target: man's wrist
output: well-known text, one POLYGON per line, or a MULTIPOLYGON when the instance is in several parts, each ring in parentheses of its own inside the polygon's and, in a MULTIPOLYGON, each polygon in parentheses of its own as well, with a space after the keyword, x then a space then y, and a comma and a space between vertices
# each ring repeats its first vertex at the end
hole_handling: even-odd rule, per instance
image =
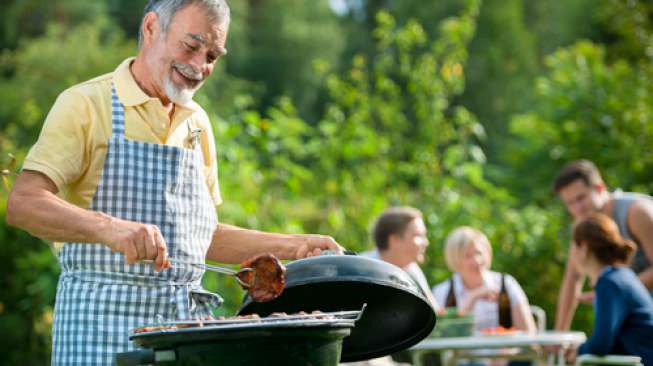
POLYGON ((99 243, 103 244, 107 246, 113 250, 114 248, 112 246, 113 241, 112 239, 116 229, 115 224, 118 219, 108 215, 101 212, 93 212, 94 218, 94 224, 90 226, 89 233, 89 237, 91 242, 99 243))

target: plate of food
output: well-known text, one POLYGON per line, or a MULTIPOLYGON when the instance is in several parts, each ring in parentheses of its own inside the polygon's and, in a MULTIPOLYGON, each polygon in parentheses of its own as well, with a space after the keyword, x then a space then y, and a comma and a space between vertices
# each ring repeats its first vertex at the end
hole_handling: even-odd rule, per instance
POLYGON ((506 328, 502 326, 497 326, 495 327, 489 327, 481 329, 480 332, 483 335, 512 335, 521 334, 524 332, 514 327, 508 328, 506 328))

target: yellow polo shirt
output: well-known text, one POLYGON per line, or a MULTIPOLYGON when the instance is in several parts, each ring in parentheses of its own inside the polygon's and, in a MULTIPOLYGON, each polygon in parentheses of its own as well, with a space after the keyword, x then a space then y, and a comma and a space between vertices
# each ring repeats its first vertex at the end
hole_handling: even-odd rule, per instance
POLYGON ((23 169, 38 171, 49 177, 59 189, 62 198, 82 208, 88 208, 101 178, 109 140, 112 131, 111 110, 111 85, 115 83, 116 92, 125 109, 125 137, 130 140, 190 148, 188 123, 193 128, 201 128, 200 144, 204 162, 203 172, 215 205, 221 204, 218 181, 215 143, 208 117, 199 105, 192 101, 185 105, 176 105, 171 119, 159 100, 148 96, 137 86, 129 67, 134 58, 129 58, 121 63, 115 71, 71 87, 60 94, 47 117, 37 142, 30 150, 23 164, 23 169))

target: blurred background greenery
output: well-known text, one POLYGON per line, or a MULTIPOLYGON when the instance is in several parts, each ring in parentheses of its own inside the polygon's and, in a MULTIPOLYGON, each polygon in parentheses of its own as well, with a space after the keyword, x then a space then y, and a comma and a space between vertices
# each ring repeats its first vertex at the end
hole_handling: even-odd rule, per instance
MULTIPOLYGON (((544 307, 552 327, 555 304, 569 241, 569 218, 548 187, 559 166, 581 156, 596 161, 610 187, 649 193, 653 192, 653 127, 649 124, 653 111, 653 6, 646 0, 472 0, 406 1, 376 0, 233 0, 229 53, 196 98, 212 119, 219 156, 219 172, 224 203, 218 210, 221 221, 257 229, 290 232, 314 232, 332 235, 347 248, 359 251, 372 248, 368 229, 375 216, 389 205, 412 205, 424 211, 431 244, 423 268, 432 285, 450 276, 444 265, 442 243, 448 232, 458 225, 474 225, 488 234, 495 250, 494 270, 513 273, 533 303, 544 307)), ((122 59, 136 53, 136 36, 145 0, 60 1, 4 0, 0 20, 0 169, 11 168, 9 153, 16 155, 18 169, 57 94, 71 85, 113 70, 122 59)), ((7 189, 0 190, 0 331, 5 335, 0 354, 0 364, 46 364, 49 359, 50 330, 58 267, 47 243, 4 224, 7 189)), ((219 314, 234 315, 243 294, 234 281, 208 274, 205 285, 227 298, 219 314)), ((590 331, 591 309, 582 305, 572 327, 590 331)))

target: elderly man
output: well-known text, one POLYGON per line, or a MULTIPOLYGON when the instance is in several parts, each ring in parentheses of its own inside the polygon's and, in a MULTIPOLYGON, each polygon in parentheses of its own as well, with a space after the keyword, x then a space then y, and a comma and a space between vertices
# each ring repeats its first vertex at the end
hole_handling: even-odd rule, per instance
MULTIPOLYGON (((653 198, 642 194, 622 192, 609 192, 597 168, 590 160, 577 160, 569 163, 562 168, 553 182, 553 187, 576 223, 594 212, 600 212, 612 217, 617 224, 621 235, 625 238, 633 240, 638 246, 638 250, 631 264, 632 269, 636 272, 643 283, 649 290, 653 289, 653 223, 653 198)), ((579 273, 577 269, 572 265, 575 254, 576 246, 571 244, 569 256, 560 291, 557 308, 555 328, 561 330, 569 329, 578 301, 590 301, 594 293, 580 294, 584 278, 579 273)))
POLYGON ((229 9, 223 0, 159 0, 148 3, 140 27, 140 48, 136 57, 125 60, 115 71, 72 87, 61 94, 50 111, 39 138, 29 153, 9 199, 6 215, 8 223, 38 236, 58 243, 58 259, 62 269, 57 290, 54 319, 52 364, 110 365, 115 354, 133 348, 127 338, 129 328, 156 322, 158 316, 168 320, 211 316, 211 306, 221 304, 221 298, 201 288, 202 270, 192 266, 170 265, 169 257, 199 264, 209 260, 238 263, 258 253, 269 252, 285 260, 317 255, 326 248, 341 253, 342 249, 331 237, 318 235, 289 235, 259 232, 218 223, 215 208, 220 202, 214 141, 207 116, 191 98, 214 69, 218 59, 226 53, 225 44, 229 22, 229 9))

